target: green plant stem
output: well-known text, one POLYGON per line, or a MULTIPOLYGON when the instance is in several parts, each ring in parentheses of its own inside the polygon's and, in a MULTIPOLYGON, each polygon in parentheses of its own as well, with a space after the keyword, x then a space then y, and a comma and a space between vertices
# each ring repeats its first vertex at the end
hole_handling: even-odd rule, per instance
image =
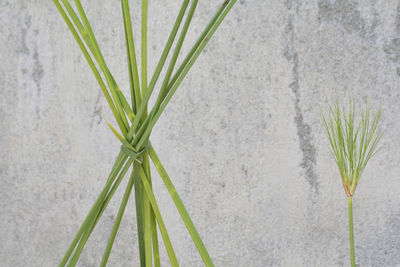
MULTIPOLYGON (((184 0, 175 22, 172 29, 157 65, 153 75, 151 79, 145 95, 143 95, 142 102, 148 103, 149 100, 154 88, 168 55, 181 23, 187 7, 189 2, 188 0, 184 0)), ((146 105, 142 105, 137 111, 135 120, 133 121, 131 126, 128 132, 127 139, 129 142, 136 132, 137 128, 139 125, 140 120, 142 116, 145 111, 146 105)))
POLYGON ((115 221, 114 226, 110 235, 102 261, 100 267, 105 267, 107 263, 111 250, 113 244, 118 230, 125 210, 128 200, 132 190, 133 184, 133 178, 132 176, 129 180, 124 196, 122 201, 115 221))
POLYGON ((90 218, 82 237, 81 238, 75 251, 69 263, 68 262, 68 267, 72 267, 75 266, 84 247, 89 237, 100 217, 102 212, 103 212, 112 196, 125 175, 129 168, 133 160, 130 157, 126 163, 124 167, 119 175, 112 188, 103 202, 101 206, 96 209, 96 211, 99 216, 97 216, 93 213, 94 214, 90 214, 89 219, 90 218))
POLYGON ((115 106, 113 101, 101 77, 100 73, 99 73, 84 44, 79 35, 75 29, 71 21, 59 2, 58 0, 53 0, 53 1, 63 18, 70 30, 72 34, 79 46, 93 73, 95 77, 98 82, 103 93, 118 124, 123 134, 126 134, 126 129, 121 117, 115 106))
POLYGON ((154 265, 155 267, 159 267, 161 266, 160 259, 159 248, 158 241, 157 226, 156 222, 155 215, 153 208, 152 209, 151 217, 152 227, 152 237, 153 247, 154 265))
POLYGON ((147 0, 143 0, 142 3, 142 7, 141 28, 141 69, 142 95, 144 95, 146 90, 147 90, 147 19, 148 5, 147 0))
POLYGON ((349 223, 349 231, 350 251, 351 267, 355 267, 355 260, 354 245, 354 241, 353 224, 353 220, 352 201, 352 197, 348 197, 348 205, 349 223))
POLYGON ((173 248, 166 228, 160 212, 154 195, 152 191, 151 187, 146 176, 145 172, 142 167, 140 170, 140 177, 143 183, 145 193, 147 194, 149 201, 151 204, 153 208, 155 216, 157 220, 158 224, 165 246, 168 256, 169 256, 172 267, 180 266, 179 265, 173 248))
MULTIPOLYGON (((144 227, 146 256, 146 266, 152 266, 153 252, 154 256, 154 266, 160 266, 158 243, 156 227, 156 222, 154 216, 154 212, 146 194, 143 194, 144 223, 144 227)), ((146 94, 147 86, 147 41, 147 30, 148 8, 148 0, 142 0, 141 32, 141 62, 142 96, 146 94)), ((146 152, 143 158, 143 167, 145 171, 146 176, 151 187, 151 178, 149 160, 148 153, 146 152)), ((145 106, 145 110, 143 115, 141 119, 145 120, 147 113, 147 102, 144 102, 141 104, 145 106)))
MULTIPOLYGON (((100 219, 103 213, 114 194, 117 189, 119 186, 133 160, 129 159, 125 165, 124 169, 122 170, 120 175, 118 177, 109 191, 107 196, 106 196, 97 213, 97 216, 94 216, 95 220, 91 220, 89 225, 85 228, 85 231, 82 237, 80 242, 84 242, 83 245, 91 234, 95 227, 97 223, 100 219)), ((70 262, 68 266, 76 266, 70 262)), ((78 251, 79 247, 79 245, 77 249, 78 251)))
POLYGON ((159 105, 164 98, 166 93, 165 92, 167 88, 167 86, 169 82, 174 68, 178 57, 182 47, 182 45, 184 41, 189 27, 195 10, 197 6, 198 1, 197 0, 193 0, 187 16, 179 37, 175 48, 169 65, 160 89, 160 90, 155 106, 159 106, 159 105))
MULTIPOLYGON (((67 0, 62 0, 63 3, 67 11, 86 44, 92 54, 94 58, 101 68, 101 69, 104 74, 115 102, 118 111, 121 115, 122 120, 125 125, 125 128, 129 128, 128 123, 123 113, 126 108, 122 105, 125 105, 124 100, 126 101, 122 95, 122 93, 107 66, 101 52, 92 30, 84 12, 80 4, 77 5, 78 9, 80 6, 81 10, 80 13, 86 20, 81 21, 70 4, 67 0)), ((130 118, 132 114, 127 113, 128 117, 130 118)))
MULTIPOLYGON (((78 3, 77 7, 81 9, 80 12, 82 18, 86 18, 86 20, 81 21, 70 4, 67 0, 61 0, 71 18, 86 44, 92 54, 94 58, 101 68, 101 69, 104 74, 115 102, 117 109, 121 116, 122 121, 125 125, 125 128, 129 128, 128 123, 123 113, 124 113, 125 107, 123 107, 124 103, 124 97, 121 97, 122 93, 107 66, 102 55, 97 42, 95 38, 92 30, 81 5, 78 3)), ((131 117, 131 114, 127 113, 128 117, 131 117)))
MULTIPOLYGON (((92 232, 97 223, 100 219, 103 213, 118 187, 122 180, 123 176, 121 174, 113 185, 103 203, 100 208, 100 210, 93 225, 92 225, 90 229, 90 233, 92 232)), ((132 163, 130 163, 126 165, 130 165, 132 163)), ((124 174, 125 176, 125 173, 124 174)))
MULTIPOLYGON (((152 206, 150 205, 149 209, 150 213, 150 226, 152 242, 153 246, 152 245, 153 250, 154 264, 155 267, 160 267, 161 263, 160 262, 159 249, 157 233, 157 228, 154 210, 152 206)), ((146 177, 151 188, 152 188, 152 182, 150 168, 150 160, 147 150, 144 155, 143 163, 143 167, 145 174, 146 177)))
POLYGON ((137 221, 138 241, 139 249, 140 261, 140 265, 141 267, 145 267, 145 258, 146 260, 145 252, 144 237, 143 214, 143 202, 142 204, 143 198, 142 196, 143 192, 142 185, 140 179, 139 168, 139 164, 135 161, 133 165, 133 170, 132 175, 134 179, 135 198, 136 216, 137 221))
POLYGON ((185 207, 174 186, 171 180, 163 166, 158 156, 152 147, 150 145, 149 153, 154 165, 159 173, 166 187, 170 194, 171 198, 172 198, 177 209, 180 214, 183 221, 188 231, 202 258, 204 263, 208 267, 214 266, 211 258, 208 253, 208 252, 203 243, 200 236, 195 227, 193 222, 190 217, 185 207))
POLYGON ((151 233, 152 235, 151 226, 151 217, 150 204, 146 193, 144 193, 143 195, 142 193, 143 199, 143 217, 144 237, 145 250, 146 262, 146 266, 152 266, 152 254, 151 233))
POLYGON ((75 0, 75 4, 79 14, 84 27, 85 27, 85 33, 81 33, 83 37, 88 35, 88 38, 84 39, 89 41, 88 46, 93 50, 91 51, 99 65, 105 77, 108 86, 112 95, 115 104, 123 122, 126 129, 130 128, 127 121, 120 101, 118 95, 117 91, 118 91, 116 83, 111 74, 106 64, 96 39, 80 0, 75 0))
POLYGON ((66 253, 58 266, 63 266, 67 263, 69 258, 74 250, 78 242, 81 238, 83 233, 87 227, 90 220, 106 197, 107 193, 120 169, 121 169, 127 158, 126 156, 120 153, 118 157, 106 183, 102 191, 83 222, 75 236, 68 249, 66 253))
MULTIPOLYGON (((171 87, 174 85, 178 78, 180 78, 181 82, 198 56, 204 48, 208 41, 221 23, 224 18, 231 8, 235 4, 236 0, 231 0, 225 2, 217 12, 212 19, 200 36, 192 48, 189 53, 185 58, 176 72, 171 80, 168 85, 165 89, 161 88, 162 91, 159 96, 156 103, 153 107, 149 115, 143 123, 132 142, 132 144, 139 142, 138 147, 146 142, 146 137, 150 135, 152 128, 162 111, 157 114, 155 113, 158 111, 159 107, 165 98, 165 94, 170 91, 171 87), (157 117, 154 121, 152 118, 156 116, 157 117), (145 137, 144 134, 142 134, 146 131, 145 137), (149 123, 151 124, 149 128, 149 123), (142 139, 139 141, 140 137, 142 139), (184 72, 182 76, 182 72, 184 72)), ((130 136, 129 133, 134 131, 135 124, 133 122, 131 128, 128 133, 128 140, 130 136)), ((168 99, 165 104, 166 105, 169 101, 168 99)), ((170 94, 169 100, 172 97, 170 94)))
MULTIPOLYGON (((193 55, 204 40, 206 36, 214 25, 226 7, 227 6, 227 2, 225 2, 218 10, 210 21, 209 23, 199 37, 185 58, 180 65, 178 69, 171 80, 171 84, 173 84, 182 72, 185 67, 186 66, 193 55)), ((237 0, 233 1, 236 2, 236 1, 237 0)))
POLYGON ((129 69, 131 71, 130 76, 131 83, 133 83, 133 91, 131 91, 132 96, 132 107, 139 108, 141 101, 140 88, 138 70, 137 66, 136 55, 133 37, 133 33, 131 20, 130 11, 128 0, 121 0, 124 24, 125 33, 128 53, 128 63, 130 64, 129 69))
MULTIPOLYGON (((149 135, 158 119, 164 110, 166 106, 172 97, 190 69, 206 45, 220 25, 225 17, 236 2, 236 0, 231 0, 224 5, 225 8, 216 21, 208 33, 205 37, 204 41, 200 44, 197 50, 196 50, 191 58, 183 69, 182 72, 175 82, 171 82, 168 86, 168 92, 160 107, 154 106, 152 110, 153 117, 152 117, 150 122, 145 131, 141 137, 135 136, 134 140, 139 137, 140 139, 137 144, 137 148, 144 144, 145 140, 149 135)), ((133 125, 132 125, 130 130, 132 129, 133 125)))

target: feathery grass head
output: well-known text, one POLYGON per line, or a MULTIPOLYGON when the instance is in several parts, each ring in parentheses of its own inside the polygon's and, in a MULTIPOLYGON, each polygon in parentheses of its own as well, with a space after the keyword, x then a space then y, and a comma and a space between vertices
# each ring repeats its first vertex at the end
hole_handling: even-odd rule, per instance
POLYGON ((361 112, 361 118, 356 118, 355 114, 354 101, 350 98, 348 114, 345 109, 340 107, 339 100, 334 106, 329 105, 329 109, 328 116, 322 115, 322 122, 328 136, 330 144, 330 150, 336 162, 340 172, 345 192, 349 198, 353 195, 361 175, 371 157, 377 153, 382 147, 378 148, 378 144, 382 136, 382 132, 378 126, 381 117, 382 109, 380 108, 372 114, 371 113, 369 104, 366 104, 364 111, 361 112))

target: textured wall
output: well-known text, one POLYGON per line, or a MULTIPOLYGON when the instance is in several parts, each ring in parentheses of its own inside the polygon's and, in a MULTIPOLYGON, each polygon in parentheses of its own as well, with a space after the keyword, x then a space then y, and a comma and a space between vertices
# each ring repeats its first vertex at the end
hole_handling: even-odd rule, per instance
MULTIPOLYGON (((400 266, 400 84, 400 1, 326 1, 284 1, 240 0, 236 5, 190 73, 158 123, 152 135, 152 141, 172 178, 217 266, 348 266, 347 203, 335 165, 328 152, 327 141, 320 125, 320 111, 326 100, 345 99, 350 94, 363 104, 369 98, 374 106, 383 105, 384 143, 388 144, 370 163, 363 176, 354 200, 356 255, 359 266, 400 266)), ((112 121, 105 99, 65 24, 50 1, 2 0, 0 6, 0 266, 56 266, 103 184, 120 147, 100 115, 112 121)), ((83 1, 111 70, 122 88, 129 88, 119 1, 83 1)), ((202 266, 201 260, 160 179, 155 176, 154 183, 161 209, 182 266, 202 266)), ((181 1, 150 1, 150 70, 154 68, 181 1)), ((134 204, 131 200, 110 258, 110 266, 137 266, 138 256, 134 204)), ((121 189, 84 250, 79 266, 98 266, 122 195, 121 189)), ((218 6, 216 1, 200 1, 184 50, 188 49, 218 6)), ((168 266, 166 252, 162 250, 162 262, 168 266)))

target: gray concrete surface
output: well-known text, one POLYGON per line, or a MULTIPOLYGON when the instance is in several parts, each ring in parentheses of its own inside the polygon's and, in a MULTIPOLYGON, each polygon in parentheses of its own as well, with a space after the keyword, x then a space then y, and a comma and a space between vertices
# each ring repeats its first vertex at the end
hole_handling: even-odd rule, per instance
MULTIPOLYGON (((345 99, 352 94, 360 104, 370 99, 373 106, 383 105, 384 149, 369 164, 358 187, 354 201, 356 260, 359 266, 400 266, 400 16, 400 1, 327 1, 282 1, 240 0, 236 5, 184 82, 152 133, 152 141, 172 178, 217 266, 349 266, 347 220, 347 203, 336 167, 328 152, 327 141, 320 124, 320 111, 326 100, 345 99)), ((103 184, 120 146, 99 114, 112 122, 108 107, 73 38, 51 1, 1 0, 0 6, 0 266, 56 266, 103 184)), ((119 1, 83 1, 109 65, 122 88, 129 88, 119 1)), ((160 179, 154 175, 155 191, 181 266, 202 266, 202 262, 160 179)), ((181 1, 150 1, 150 71, 154 67, 181 1)), ((111 255, 109 266, 138 266, 138 255, 134 203, 130 201, 111 255)), ((84 250, 79 266, 98 266, 122 195, 121 189, 84 250)), ((200 1, 184 50, 184 54, 218 6, 217 1, 200 1)), ((168 266, 168 257, 162 248, 162 264, 168 266)))

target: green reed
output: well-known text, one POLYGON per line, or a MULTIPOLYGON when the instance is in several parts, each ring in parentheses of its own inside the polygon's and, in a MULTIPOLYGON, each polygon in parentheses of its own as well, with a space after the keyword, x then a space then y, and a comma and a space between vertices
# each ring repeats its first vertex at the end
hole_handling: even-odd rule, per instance
POLYGON ((148 0, 142 0, 141 17, 140 69, 138 66, 129 4, 128 0, 121 0, 121 4, 126 46, 130 87, 130 101, 125 97, 109 69, 107 65, 81 2, 77 0, 72 4, 67 0, 52 0, 66 23, 89 65, 109 105, 118 126, 118 130, 108 123, 109 127, 121 143, 121 148, 106 182, 103 188, 69 246, 59 266, 75 266, 89 237, 121 182, 131 168, 128 183, 101 261, 101 266, 106 266, 115 239, 128 201, 133 191, 135 198, 140 266, 160 266, 160 258, 157 231, 158 227, 172 266, 179 266, 174 250, 152 189, 152 179, 150 171, 150 161, 154 165, 161 177, 205 265, 214 266, 213 262, 172 182, 150 142, 150 135, 154 126, 190 69, 208 42, 233 6, 237 0, 226 0, 216 12, 180 65, 176 66, 177 60, 197 6, 198 0, 183 0, 181 6, 166 43, 153 73, 149 77, 147 64, 148 56, 147 46, 148 0), (155 88, 162 71, 166 66, 166 71, 155 103, 150 109, 148 102, 155 88), (171 50, 172 55, 168 64, 166 62, 171 50))
POLYGON ((348 112, 345 111, 337 101, 335 105, 329 107, 328 116, 322 115, 322 122, 327 134, 329 140, 331 153, 337 164, 341 177, 344 190, 348 199, 349 236, 350 253, 351 267, 355 266, 354 236, 353 225, 353 216, 352 199, 361 176, 368 162, 380 149, 378 145, 383 133, 378 126, 382 112, 381 108, 371 114, 370 106, 367 104, 361 114, 361 119, 357 122, 355 115, 356 111, 354 106, 354 102, 350 98, 348 112))

